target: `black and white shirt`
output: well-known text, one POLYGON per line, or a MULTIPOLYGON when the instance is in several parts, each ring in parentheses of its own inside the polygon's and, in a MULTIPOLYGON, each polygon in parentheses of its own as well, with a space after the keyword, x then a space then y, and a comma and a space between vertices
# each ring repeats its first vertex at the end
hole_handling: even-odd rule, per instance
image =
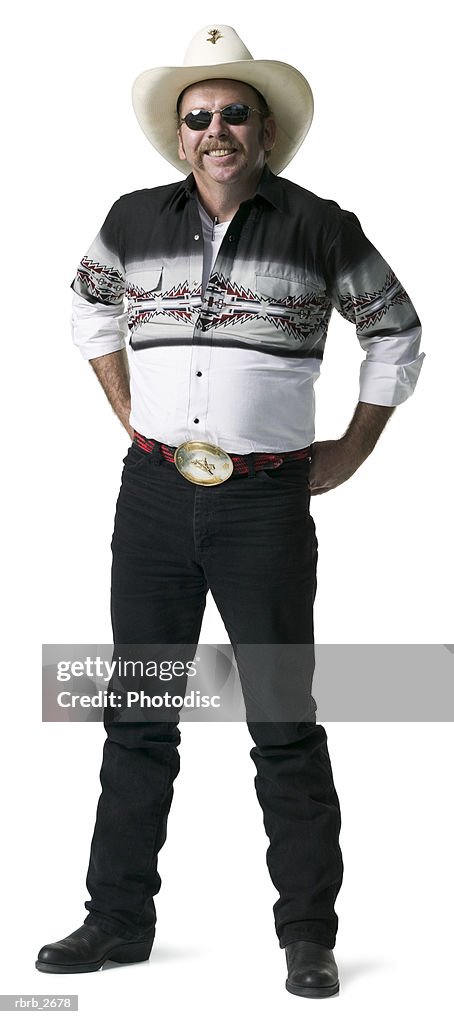
POLYGON ((414 390, 425 354, 419 351, 421 326, 409 296, 384 259, 365 236, 356 215, 275 174, 266 165, 254 197, 242 203, 231 222, 216 229, 223 236, 203 293, 204 231, 193 174, 179 182, 125 194, 113 204, 101 228, 79 265, 73 283, 72 333, 74 342, 87 360, 128 346, 132 408, 129 423, 144 436, 157 438, 173 446, 190 439, 205 439, 233 453, 294 450, 314 441, 314 382, 319 376, 332 308, 353 324, 365 356, 360 369, 359 400, 389 407, 404 402, 414 390))

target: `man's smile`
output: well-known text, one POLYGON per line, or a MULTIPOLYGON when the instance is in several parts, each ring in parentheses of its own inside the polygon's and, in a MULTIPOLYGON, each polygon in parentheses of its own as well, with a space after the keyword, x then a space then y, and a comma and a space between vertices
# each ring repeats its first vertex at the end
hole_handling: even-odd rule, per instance
POLYGON ((206 152, 203 154, 211 159, 219 160, 223 161, 233 156, 237 153, 237 149, 230 147, 220 147, 206 152))

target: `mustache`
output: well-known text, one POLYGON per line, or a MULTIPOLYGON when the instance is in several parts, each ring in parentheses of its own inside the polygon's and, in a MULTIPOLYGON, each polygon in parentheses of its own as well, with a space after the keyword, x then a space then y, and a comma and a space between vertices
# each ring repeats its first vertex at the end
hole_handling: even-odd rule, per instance
POLYGON ((241 148, 238 146, 233 146, 227 143, 222 144, 219 140, 217 143, 209 146, 205 146, 201 151, 203 153, 208 153, 222 149, 228 149, 232 151, 237 151, 241 148))

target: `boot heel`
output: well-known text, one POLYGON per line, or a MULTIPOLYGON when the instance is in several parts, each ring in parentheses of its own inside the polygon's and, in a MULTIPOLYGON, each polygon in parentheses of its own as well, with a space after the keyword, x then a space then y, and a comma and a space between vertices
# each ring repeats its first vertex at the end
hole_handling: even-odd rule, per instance
POLYGON ((126 963, 141 962, 147 960, 150 955, 153 943, 153 939, 149 939, 137 942, 132 942, 116 947, 109 956, 110 961, 121 963, 126 963))

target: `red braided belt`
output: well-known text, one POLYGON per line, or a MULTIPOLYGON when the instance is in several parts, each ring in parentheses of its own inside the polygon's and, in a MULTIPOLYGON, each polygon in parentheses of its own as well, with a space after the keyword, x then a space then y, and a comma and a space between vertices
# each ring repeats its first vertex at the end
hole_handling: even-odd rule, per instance
MULTIPOLYGON (((252 453, 248 456, 242 455, 229 454, 234 466, 232 475, 247 474, 249 470, 249 461, 252 454, 254 470, 259 470, 266 467, 277 468, 287 461, 306 459, 310 454, 310 446, 305 448, 288 452, 272 453, 252 453)), ((171 447, 152 438, 146 438, 134 429, 134 441, 143 451, 152 452, 155 446, 159 445, 162 455, 166 461, 174 463, 174 453, 177 447, 171 447)))

